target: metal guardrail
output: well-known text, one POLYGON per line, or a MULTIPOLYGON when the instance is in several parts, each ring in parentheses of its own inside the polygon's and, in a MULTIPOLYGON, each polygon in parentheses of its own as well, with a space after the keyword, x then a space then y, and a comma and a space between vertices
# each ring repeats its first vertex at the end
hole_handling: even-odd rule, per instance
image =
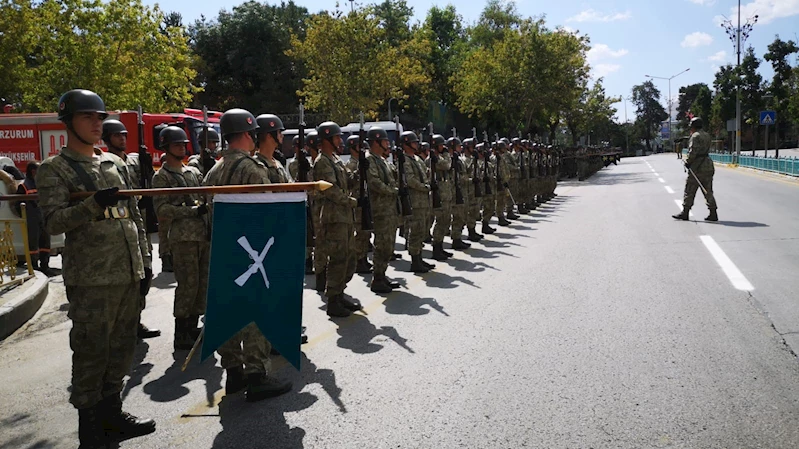
POLYGON ((27 219, 26 205, 21 202, 20 207, 21 218, 17 219, 0 219, 0 288, 22 283, 35 276, 28 244, 27 219), (14 246, 12 224, 19 224, 21 229, 22 240, 27 268, 27 274, 20 277, 17 274, 17 263, 18 259, 14 246))
POLYGON ((785 157, 777 159, 773 158, 768 158, 756 156, 745 156, 741 155, 737 160, 734 154, 726 154, 710 153, 711 159, 715 162, 727 164, 736 164, 741 167, 745 167, 777 173, 793 176, 799 176, 799 159, 785 157))

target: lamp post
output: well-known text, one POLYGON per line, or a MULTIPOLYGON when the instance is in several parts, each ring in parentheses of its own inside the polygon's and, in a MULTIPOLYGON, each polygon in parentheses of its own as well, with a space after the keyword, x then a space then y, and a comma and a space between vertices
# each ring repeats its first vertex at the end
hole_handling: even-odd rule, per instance
MULTIPOLYGON (((625 116, 625 123, 626 145, 626 150, 629 154, 630 149, 629 148, 629 124, 627 116, 627 103, 628 97, 623 97, 624 102, 625 116)), ((632 102, 632 98, 628 98, 631 100, 632 102)))
POLYGON ((669 145, 670 151, 674 151, 673 145, 672 126, 671 128, 672 120, 672 107, 671 109, 672 100, 670 84, 670 81, 674 78, 690 70, 690 68, 688 68, 670 77, 660 77, 648 75, 645 75, 646 77, 656 79, 662 79, 668 81, 668 88, 669 94, 668 107, 669 141, 669 145))
POLYGON ((391 121, 393 116, 392 117, 391 108, 391 104, 392 100, 397 100, 398 102, 398 99, 394 97, 393 97, 389 99, 388 106, 388 120, 391 121))
MULTIPOLYGON (((733 43, 737 54, 737 62, 736 71, 740 72, 741 54, 741 46, 747 39, 758 19, 758 15, 748 18, 742 28, 741 23, 741 1, 739 0, 737 14, 737 26, 733 27, 731 19, 726 19, 721 25, 725 30, 728 36, 733 43)), ((740 79, 736 85, 736 133, 735 140, 736 164, 740 157, 741 145, 741 112, 740 89, 740 79)))

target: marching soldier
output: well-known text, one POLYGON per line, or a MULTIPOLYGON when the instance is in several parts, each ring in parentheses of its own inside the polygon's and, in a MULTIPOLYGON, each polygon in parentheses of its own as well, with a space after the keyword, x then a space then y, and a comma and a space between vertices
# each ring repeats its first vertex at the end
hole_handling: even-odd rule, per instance
POLYGON ((108 115, 103 101, 96 93, 76 88, 64 94, 58 102, 58 117, 67 127, 67 144, 58 155, 48 158, 40 167, 36 178, 46 231, 52 235, 66 233, 65 262, 63 273, 69 307, 68 316, 72 321, 69 344, 73 351, 72 383, 70 401, 79 411, 79 438, 82 449, 105 448, 108 443, 153 433, 156 426, 153 420, 138 418, 122 411, 121 393, 125 376, 130 371, 136 342, 136 326, 140 311, 140 298, 148 292, 152 276, 150 253, 143 221, 135 198, 118 195, 118 190, 132 188, 125 174, 125 162, 111 153, 95 152, 94 144, 102 137, 103 121, 108 115), (82 200, 70 200, 70 194, 78 191, 94 191, 94 195, 82 200), (120 258, 120 253, 131 256, 120 258))
MULTIPOLYGON (((372 264, 369 263, 367 256, 370 241, 371 231, 363 230, 362 217, 362 211, 360 207, 357 207, 354 216, 355 224, 354 252, 356 260, 356 265, 355 272, 361 274, 372 273, 372 264)), ((350 152, 350 158, 346 165, 348 171, 350 176, 349 181, 349 188, 352 196, 356 198, 360 198, 360 149, 359 147, 360 139, 358 135, 352 135, 347 138, 347 146, 350 152)))
POLYGON ((216 163, 215 155, 220 142, 220 138, 218 132, 214 128, 210 127, 205 128, 199 133, 198 140, 201 145, 204 145, 207 141, 207 148, 202 148, 199 153, 189 157, 187 165, 197 169, 204 177, 216 163))
POLYGON ((465 189, 468 193, 469 203, 467 209, 466 224, 468 231, 468 239, 475 242, 480 241, 484 236, 476 232, 476 224, 480 214, 480 210, 483 194, 479 199, 476 195, 477 183, 482 184, 482 171, 479 165, 477 152, 475 147, 476 143, 473 138, 468 138, 463 140, 466 155, 464 163, 468 179, 465 189))
MULTIPOLYGON (((127 130, 123 123, 117 120, 108 119, 103 122, 103 132, 102 139, 110 152, 124 161, 128 182, 134 188, 141 188, 140 183, 140 168, 138 154, 134 153, 136 157, 131 157, 126 153, 127 141, 127 130)), ((153 338, 161 335, 160 329, 151 329, 141 323, 141 317, 139 317, 139 321, 137 329, 137 337, 140 339, 153 338)), ((140 315, 146 306, 146 296, 140 297, 140 315)), ((146 241, 150 252, 152 252, 152 246, 149 234, 146 234, 146 241)), ((140 214, 145 212, 140 208, 140 214)))
POLYGON ((433 210, 435 221, 432 240, 433 244, 433 259, 443 261, 452 256, 453 254, 443 250, 443 239, 450 229, 452 218, 452 191, 450 179, 452 166, 450 156, 445 147, 445 138, 439 134, 434 134, 431 151, 436 156, 431 155, 431 171, 435 171, 436 179, 438 183, 441 201, 441 207, 433 210))
MULTIPOLYGON (((159 221, 170 220, 169 241, 174 243, 172 252, 176 284, 173 313, 175 320, 174 350, 190 350, 201 332, 197 326, 200 315, 204 314, 206 305, 210 243, 210 235, 208 231, 208 208, 198 195, 165 195, 154 197, 154 204, 159 221)), ((198 169, 183 165, 188 137, 182 128, 175 126, 169 126, 161 130, 159 137, 159 149, 164 152, 164 162, 153 178, 153 188, 174 188, 199 187, 202 183, 202 175, 198 169)))
POLYGON ((390 152, 390 144, 386 131, 382 128, 373 125, 368 131, 367 138, 370 148, 367 182, 374 224, 374 244, 373 267, 374 271, 370 287, 373 292, 380 293, 390 293, 393 288, 398 288, 399 284, 393 283, 386 277, 385 273, 394 250, 398 223, 398 192, 397 181, 394 167, 386 159, 390 152))
POLYGON ((707 206, 710 212, 704 221, 718 221, 717 206, 713 192, 714 165, 709 155, 711 140, 709 134, 703 130, 703 120, 699 117, 693 117, 690 122, 690 137, 688 145, 689 151, 684 163, 685 167, 690 172, 687 178, 684 191, 683 208, 681 212, 672 217, 681 220, 688 220, 690 210, 693 205, 696 193, 701 183, 707 206))
MULTIPOLYGON (((269 355, 272 345, 262 334, 255 323, 250 323, 219 348, 222 366, 226 371, 226 394, 232 394, 246 387, 246 400, 252 402, 283 394, 291 390, 292 382, 281 380, 269 374, 271 366, 269 355)), ((228 143, 227 148, 221 152, 221 158, 209 172, 203 182, 204 185, 213 186, 253 184, 270 184, 269 173, 265 166, 249 155, 255 148, 258 127, 255 117, 248 111, 241 109, 232 109, 225 112, 219 120, 223 136, 228 143)))
POLYGON ((466 225, 467 213, 469 198, 467 193, 469 188, 469 176, 466 169, 465 160, 462 156, 462 144, 459 138, 455 137, 451 137, 447 142, 447 144, 452 162, 452 182, 455 193, 452 208, 452 221, 450 234, 452 241, 452 249, 459 250, 469 249, 470 245, 462 240, 462 235, 463 229, 466 225), (458 177, 456 186, 455 175, 456 171, 458 177), (456 195, 460 191, 460 198, 456 195), (460 199, 460 205, 458 199, 460 199))
POLYGON ((494 156, 495 162, 495 172, 497 181, 496 186, 496 214, 498 218, 500 226, 509 226, 510 224, 505 215, 505 211, 509 186, 508 181, 510 177, 510 165, 508 162, 508 156, 505 154, 507 150, 507 145, 504 141, 500 140, 496 142, 496 151, 494 156))
MULTIPOLYGON (((421 142, 419 149, 418 155, 425 164, 427 179, 429 180, 431 175, 430 168, 430 144, 427 142, 421 142)), ((425 220, 425 233, 424 243, 432 243, 432 236, 431 232, 434 217, 432 211, 432 196, 430 199, 430 204, 426 211, 427 211, 427 216, 425 220)))
POLYGON ((323 267, 326 282, 325 293, 328 299, 327 314, 332 317, 345 317, 351 315, 351 311, 360 310, 360 305, 344 297, 343 292, 355 269, 355 257, 352 251, 354 234, 353 211, 358 201, 351 195, 348 188, 347 169, 335 151, 341 145, 342 133, 340 127, 335 122, 324 122, 317 129, 322 152, 315 158, 313 176, 315 181, 323 180, 332 183, 332 187, 317 193, 315 200, 320 210, 324 212, 320 217, 320 226, 316 234, 316 241, 325 243, 325 260, 319 266, 323 267))
POLYGON ((408 250, 412 260, 411 271, 415 273, 424 273, 434 268, 435 264, 429 264, 422 259, 422 253, 423 241, 429 231, 429 227, 426 227, 430 209, 430 187, 426 171, 426 166, 424 162, 416 153, 419 148, 418 136, 413 131, 405 131, 401 135, 399 140, 407 162, 406 176, 410 194, 412 213, 411 217, 406 217, 405 225, 407 230, 408 250))

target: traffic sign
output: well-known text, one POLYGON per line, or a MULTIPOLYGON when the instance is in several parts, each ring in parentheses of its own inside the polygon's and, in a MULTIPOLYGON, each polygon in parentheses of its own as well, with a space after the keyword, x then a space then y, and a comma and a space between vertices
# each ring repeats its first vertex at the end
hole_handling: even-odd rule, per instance
POLYGON ((776 122, 776 112, 774 111, 761 111, 760 114, 760 125, 774 125, 776 122))

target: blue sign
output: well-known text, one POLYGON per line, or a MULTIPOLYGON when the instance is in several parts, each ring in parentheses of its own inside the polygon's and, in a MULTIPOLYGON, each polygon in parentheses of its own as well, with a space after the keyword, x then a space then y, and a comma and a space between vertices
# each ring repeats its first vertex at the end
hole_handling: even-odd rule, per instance
POLYGON ((774 125, 776 122, 776 112, 774 111, 761 111, 760 114, 760 125, 774 125))
POLYGON ((663 139, 669 139, 670 133, 670 123, 667 121, 665 121, 661 123, 661 128, 660 132, 662 140, 663 139))

